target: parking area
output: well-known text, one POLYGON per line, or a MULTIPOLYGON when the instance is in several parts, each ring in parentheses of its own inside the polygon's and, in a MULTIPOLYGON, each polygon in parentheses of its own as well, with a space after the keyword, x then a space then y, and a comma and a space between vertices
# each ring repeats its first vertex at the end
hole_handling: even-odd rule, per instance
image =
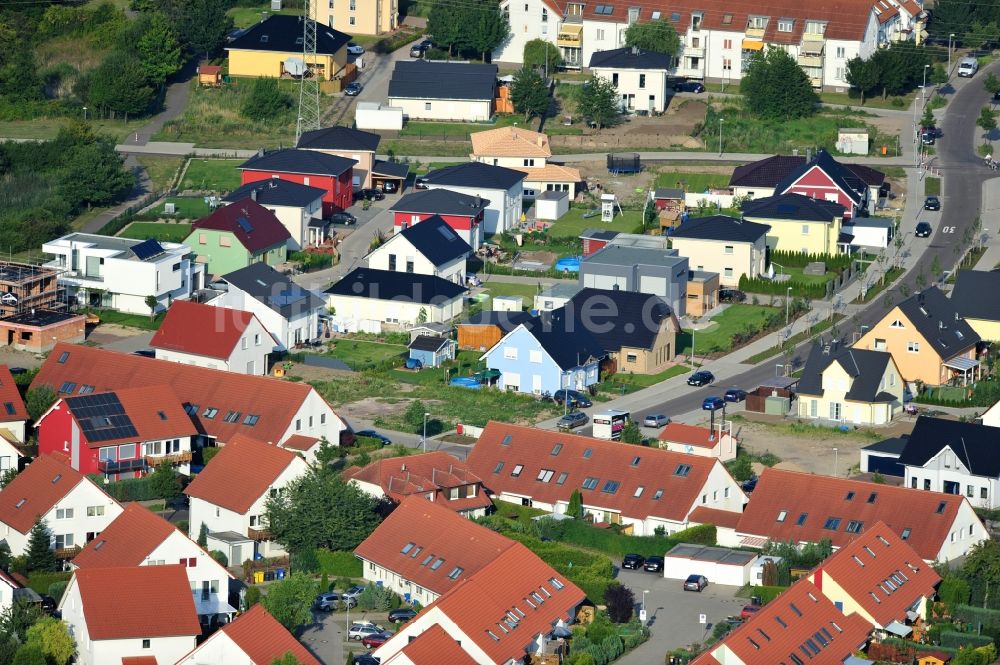
POLYGON ((619 570, 618 580, 633 591, 638 609, 642 603, 644 590, 648 590, 645 600, 647 622, 651 635, 648 641, 617 662, 622 665, 643 665, 663 662, 664 654, 669 650, 688 645, 695 642, 703 642, 716 622, 724 620, 731 615, 738 615, 746 600, 734 596, 739 587, 709 584, 701 593, 684 591, 680 580, 665 579, 659 574, 642 571, 619 570), (706 624, 700 624, 699 617, 702 613, 706 615, 706 624))
MULTIPOLYGON (((297 634, 298 639, 325 665, 341 665, 345 663, 347 651, 351 651, 355 656, 369 651, 358 641, 346 641, 346 628, 349 615, 345 612, 313 612, 314 623, 300 629, 297 634)), ((351 611, 349 618, 349 622, 369 621, 380 625, 395 633, 398 627, 386 621, 386 613, 358 612, 351 611)))

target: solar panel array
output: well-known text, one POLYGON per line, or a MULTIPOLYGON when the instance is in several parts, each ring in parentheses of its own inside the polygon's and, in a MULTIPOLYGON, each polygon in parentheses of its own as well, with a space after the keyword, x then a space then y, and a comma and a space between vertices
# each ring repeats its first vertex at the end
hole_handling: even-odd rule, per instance
POLYGON ((144 261, 162 255, 165 251, 158 241, 149 239, 131 247, 131 251, 138 259, 144 261))
POLYGON ((277 307, 288 306, 306 299, 308 295, 306 291, 296 285, 292 285, 285 291, 272 295, 268 296, 268 302, 272 305, 277 307))
POLYGON ((138 433, 116 394, 112 393, 97 394, 67 398, 66 402, 71 412, 78 422, 88 443, 136 437, 138 433))
POLYGON ((242 216, 237 219, 237 222, 241 229, 246 233, 251 233, 253 229, 252 225, 246 216, 242 216))

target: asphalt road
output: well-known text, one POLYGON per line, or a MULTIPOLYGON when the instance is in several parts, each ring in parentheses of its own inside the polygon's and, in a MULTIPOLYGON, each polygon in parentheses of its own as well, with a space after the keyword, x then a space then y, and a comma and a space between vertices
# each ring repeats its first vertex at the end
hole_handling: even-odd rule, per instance
MULTIPOLYGON (((936 257, 943 271, 953 269, 962 254, 965 233, 973 227, 980 213, 983 183, 995 175, 985 167, 976 150, 981 132, 975 123, 981 108, 989 103, 990 96, 983 87, 983 81, 990 72, 1000 73, 1000 60, 982 68, 972 80, 955 78, 951 84, 956 92, 947 95, 949 101, 941 124, 943 137, 935 146, 943 184, 940 221, 926 251, 911 270, 856 315, 837 324, 843 339, 849 340, 864 327, 869 329, 893 306, 904 300, 903 289, 912 294, 919 290, 916 285, 917 275, 922 273, 930 284, 933 279, 931 269, 936 257)), ((649 413, 681 414, 699 410, 705 397, 720 394, 730 385, 752 389, 775 375, 775 359, 771 359, 727 380, 725 387, 719 385, 693 389, 652 408, 634 412, 631 418, 639 420, 649 413)), ((804 363, 811 342, 805 342, 795 349, 792 362, 804 363)))

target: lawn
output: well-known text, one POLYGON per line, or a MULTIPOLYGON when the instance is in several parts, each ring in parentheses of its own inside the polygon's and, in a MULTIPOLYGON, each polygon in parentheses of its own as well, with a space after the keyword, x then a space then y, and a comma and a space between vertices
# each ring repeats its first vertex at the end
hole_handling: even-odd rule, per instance
MULTIPOLYGON (((539 292, 539 284, 510 283, 495 281, 490 281, 483 286, 488 290, 491 298, 502 296, 521 296, 523 299, 523 305, 528 309, 532 308, 534 296, 539 292)), ((489 304, 484 302, 484 309, 489 309, 489 304)))
POLYGON ((180 220, 181 219, 199 219, 210 214, 213 210, 205 201, 203 197, 167 197, 163 202, 149 212, 142 215, 141 217, 156 219, 162 216, 180 220), (164 212, 166 203, 173 203, 175 207, 175 213, 172 215, 168 215, 164 212))
MULTIPOLYGON (((694 349, 696 354, 704 354, 729 351, 732 347, 732 336, 749 328, 759 332, 763 330, 767 316, 781 312, 780 308, 755 305, 734 304, 713 318, 711 327, 694 332, 694 349)), ((691 352, 692 332, 684 329, 677 337, 677 352, 688 356, 691 352)))
POLYGON ((394 379, 403 383, 427 386, 443 386, 451 378, 459 376, 469 376, 477 371, 485 368, 484 363, 480 360, 482 353, 478 351, 459 350, 456 359, 440 368, 426 368, 416 372, 398 368, 389 370, 389 375, 394 379))
POLYGON ((941 195, 941 179, 938 177, 926 177, 924 183, 925 191, 925 195, 929 196, 932 195, 941 195))
POLYGON ((334 348, 326 354, 341 360, 353 369, 361 369, 369 367, 390 359, 397 358, 405 354, 407 350, 406 346, 394 344, 357 340, 339 340, 334 348))
POLYGON ((152 239, 159 241, 181 243, 190 233, 191 224, 181 223, 134 222, 133 222, 119 233, 119 236, 141 240, 152 239))
POLYGON ((231 17, 236 28, 245 28, 251 26, 265 18, 273 14, 282 14, 299 15, 303 12, 300 7, 284 8, 277 12, 270 11, 270 3, 253 6, 244 6, 232 7, 227 11, 227 15, 231 17))
POLYGON ((790 267, 782 266, 777 272, 779 273, 792 275, 791 281, 808 284, 824 284, 837 276, 835 272, 828 272, 823 275, 809 275, 804 273, 804 267, 790 267))
POLYGON ((185 161, 182 157, 148 155, 137 155, 136 159, 145 170, 151 181, 154 191, 165 192, 173 185, 174 179, 185 161))
POLYGON ((178 190, 196 190, 220 192, 227 192, 240 187, 240 171, 236 168, 246 160, 234 159, 210 159, 192 158, 189 163, 178 190))
MULTIPOLYGON (((12 138, 23 139, 27 138, 48 139, 54 138, 62 127, 68 124, 70 119, 59 117, 55 118, 41 118, 30 120, 6 121, 0 121, 0 139, 12 138)), ((146 120, 124 122, 123 120, 94 120, 88 119, 88 126, 96 133, 112 136, 117 141, 121 141, 131 132, 145 124, 146 120)))
POLYGON ((88 309, 87 314, 92 313, 97 315, 102 323, 112 324, 152 331, 158 330, 165 316, 165 312, 161 312, 151 319, 149 315, 130 314, 107 309, 95 310, 88 309))
POLYGON ((612 375, 600 384, 600 390, 615 394, 626 394, 639 389, 649 387, 671 378, 688 373, 692 370, 684 365, 675 365, 657 374, 648 375, 627 373, 620 373, 612 375))
POLYGON ((616 214, 614 221, 607 223, 601 221, 599 204, 595 204, 595 208, 581 207, 573 207, 550 228, 548 232, 553 238, 560 237, 569 237, 576 238, 589 228, 598 228, 604 230, 612 230, 627 233, 638 233, 642 231, 642 211, 630 210, 625 210, 623 215, 616 214), (590 210, 596 210, 597 214, 591 216, 585 219, 583 215, 590 210))
POLYGON ((730 176, 726 174, 702 173, 689 173, 666 171, 658 174, 654 184, 655 188, 681 188, 688 192, 703 192, 712 188, 723 188, 728 186, 730 176))
POLYGON ((492 129, 499 127, 512 125, 519 119, 514 115, 498 115, 496 123, 461 123, 409 121, 398 134, 403 137, 426 137, 430 138, 439 137, 460 137, 464 140, 468 138, 470 133, 492 129))

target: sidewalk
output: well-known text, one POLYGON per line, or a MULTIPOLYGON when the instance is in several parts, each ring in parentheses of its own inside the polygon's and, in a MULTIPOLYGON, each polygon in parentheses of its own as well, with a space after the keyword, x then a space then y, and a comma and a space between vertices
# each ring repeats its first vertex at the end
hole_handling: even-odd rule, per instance
POLYGON ((983 202, 980 214, 983 225, 981 233, 987 237, 986 244, 986 251, 977 263, 974 269, 982 271, 990 271, 1000 263, 1000 211, 1000 179, 991 179, 983 183, 983 202))

